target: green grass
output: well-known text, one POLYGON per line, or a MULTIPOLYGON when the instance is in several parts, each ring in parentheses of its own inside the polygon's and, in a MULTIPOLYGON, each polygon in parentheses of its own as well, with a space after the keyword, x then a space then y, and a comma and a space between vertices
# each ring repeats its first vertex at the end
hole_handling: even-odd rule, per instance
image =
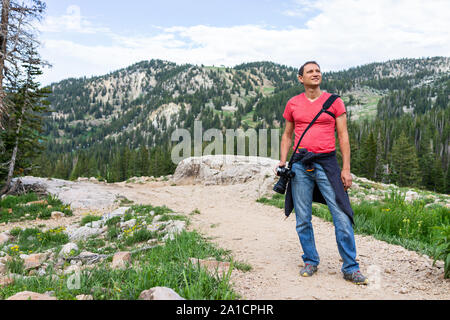
POLYGON ((196 215, 201 214, 200 210, 197 208, 196 208, 188 215, 196 215))
POLYGON ((24 229, 18 228, 13 229, 10 231, 11 235, 15 237, 14 246, 8 249, 8 254, 13 255, 17 255, 22 253, 26 254, 42 252, 50 248, 52 248, 66 244, 69 240, 67 234, 64 233, 64 228, 63 227, 59 228, 51 229, 45 232, 37 228, 28 228, 24 229))
POLYGON ((156 286, 170 287, 184 298, 200 300, 209 299, 218 300, 227 299, 231 300, 240 298, 233 289, 230 280, 231 271, 235 268, 244 271, 250 271, 252 266, 243 262, 235 261, 229 251, 218 247, 196 232, 185 231, 167 240, 162 246, 160 241, 165 232, 149 232, 142 222, 149 220, 158 215, 162 215, 161 219, 187 219, 183 216, 167 215, 174 212, 166 207, 148 206, 134 206, 126 213, 136 219, 135 226, 122 231, 119 225, 123 217, 115 217, 107 221, 108 233, 104 238, 94 237, 77 242, 79 250, 74 255, 82 251, 87 251, 104 254, 113 254, 118 251, 132 251, 150 239, 157 239, 159 244, 152 248, 132 253, 132 263, 124 270, 110 268, 111 257, 97 264, 94 269, 82 271, 80 278, 80 287, 72 290, 67 286, 68 281, 73 280, 74 275, 60 273, 56 274, 55 261, 48 260, 47 274, 43 276, 34 275, 23 269, 23 262, 18 255, 29 249, 35 252, 53 248, 56 253, 60 246, 68 241, 67 237, 60 228, 44 232, 38 229, 14 229, 10 232, 14 237, 14 248, 8 243, 13 259, 8 262, 7 268, 9 272, 27 275, 22 279, 16 279, 13 284, 0 288, 0 299, 4 299, 18 292, 26 290, 41 293, 48 291, 54 291, 57 298, 71 300, 80 294, 93 295, 95 300, 136 300, 141 292, 156 286), (231 269, 224 274, 210 273, 204 269, 190 263, 190 258, 206 259, 213 258, 218 261, 230 261, 231 269))
POLYGON ((81 226, 83 226, 91 222, 101 220, 102 218, 101 216, 87 215, 83 217, 80 223, 81 226))
POLYGON ((8 196, 1 200, 0 201, 0 223, 5 222, 15 222, 23 220, 35 220, 36 218, 43 219, 50 219, 52 211, 58 211, 63 212, 65 216, 72 216, 73 213, 69 206, 65 205, 57 198, 51 195, 39 198, 35 193, 28 193, 20 196, 8 196), (36 201, 38 200, 46 200, 47 203, 26 205, 29 202, 36 201))
POLYGON ((168 240, 164 246, 155 247, 151 250, 134 254, 132 258, 134 264, 123 270, 111 270, 106 262, 101 263, 98 267, 88 272, 83 272, 80 277, 80 288, 71 290, 67 286, 70 275, 63 275, 52 279, 51 275, 44 277, 32 276, 26 279, 17 279, 14 284, 0 289, 0 298, 4 299, 18 292, 26 290, 41 293, 48 291, 54 291, 57 298, 71 300, 80 294, 92 294, 95 300, 132 300, 137 299, 142 291, 157 286, 163 286, 171 288, 186 299, 207 300, 232 300, 240 298, 232 288, 230 282, 230 272, 222 275, 214 275, 189 263, 189 258, 193 257, 203 259, 209 257, 214 257, 221 260, 228 255, 227 251, 220 249, 209 243, 205 239, 195 232, 188 232, 184 231, 173 240, 168 240))

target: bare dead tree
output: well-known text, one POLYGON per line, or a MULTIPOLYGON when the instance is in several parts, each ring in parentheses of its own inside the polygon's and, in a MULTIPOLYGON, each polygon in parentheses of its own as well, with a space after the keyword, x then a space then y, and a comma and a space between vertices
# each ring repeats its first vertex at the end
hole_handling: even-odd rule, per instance
POLYGON ((31 90, 36 90, 38 85, 33 80, 31 69, 23 66, 38 66, 46 65, 37 54, 38 42, 35 22, 41 19, 46 4, 39 0, 24 0, 20 2, 13 0, 2 0, 0 35, 0 127, 7 135, 15 137, 12 146, 10 138, 9 150, 6 149, 0 135, 0 149, 12 152, 8 162, 0 164, 3 168, 8 168, 6 183, 1 190, 0 194, 7 193, 13 176, 19 150, 24 148, 20 144, 25 118, 36 102, 28 98, 29 83, 36 87, 31 90), (8 126, 5 130, 5 124, 8 126))
POLYGON ((37 46, 39 45, 36 34, 36 26, 32 24, 41 19, 46 6, 45 3, 39 0, 24 0, 20 1, 10 0, 1 0, 0 43, 0 129, 4 130, 4 122, 6 117, 8 117, 8 109, 15 107, 8 101, 5 89, 5 85, 14 78, 14 70, 19 70, 21 66, 27 59, 26 52, 30 45, 37 46))
POLYGON ((8 32, 9 18, 10 0, 2 0, 1 16, 0 35, 0 129, 4 129, 3 124, 2 126, 4 114, 7 113, 7 108, 5 104, 5 94, 3 88, 3 77, 4 71, 3 73, 5 62, 5 58, 7 54, 7 38, 8 32))

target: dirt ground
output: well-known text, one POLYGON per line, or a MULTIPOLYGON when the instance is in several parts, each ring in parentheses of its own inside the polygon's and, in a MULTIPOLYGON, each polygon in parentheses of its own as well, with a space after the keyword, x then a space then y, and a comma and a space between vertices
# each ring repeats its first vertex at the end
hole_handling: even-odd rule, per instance
MULTIPOLYGON (((123 196, 137 204, 165 205, 177 212, 188 215, 191 222, 189 229, 198 231, 208 237, 222 248, 230 250, 236 260, 250 264, 252 268, 250 272, 233 271, 232 279, 235 289, 244 299, 253 300, 328 299, 419 299, 446 300, 450 299, 450 280, 442 278, 444 271, 442 262, 438 262, 437 266, 432 266, 432 259, 407 250, 399 246, 389 244, 369 236, 356 235, 357 257, 362 273, 369 277, 370 282, 369 286, 358 286, 344 280, 340 271, 342 262, 337 249, 333 224, 313 216, 314 235, 321 261, 317 274, 309 278, 300 277, 299 271, 303 263, 301 257, 302 251, 295 229, 295 218, 292 214, 286 221, 282 209, 257 203, 256 196, 251 192, 249 184, 212 186, 196 185, 174 185, 169 182, 150 182, 143 184, 122 183, 114 184, 100 184, 96 186, 123 196), (200 214, 189 215, 195 209, 199 209, 200 214)), ((74 217, 51 221, 36 221, 32 224, 45 224, 52 226, 68 224, 76 221, 85 210, 77 210, 74 217)), ((23 222, 0 227, 0 231, 24 224, 23 222)))

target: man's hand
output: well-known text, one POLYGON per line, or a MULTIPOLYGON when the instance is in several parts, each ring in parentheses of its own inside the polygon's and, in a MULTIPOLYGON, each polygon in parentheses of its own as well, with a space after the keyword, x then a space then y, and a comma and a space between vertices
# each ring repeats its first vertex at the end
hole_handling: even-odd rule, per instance
POLYGON ((350 171, 351 170, 342 170, 341 173, 341 179, 343 183, 344 187, 344 190, 347 191, 352 185, 352 177, 350 171))
POLYGON ((286 164, 286 162, 284 162, 280 161, 279 163, 273 170, 276 176, 277 174, 277 169, 280 167, 284 167, 286 164))

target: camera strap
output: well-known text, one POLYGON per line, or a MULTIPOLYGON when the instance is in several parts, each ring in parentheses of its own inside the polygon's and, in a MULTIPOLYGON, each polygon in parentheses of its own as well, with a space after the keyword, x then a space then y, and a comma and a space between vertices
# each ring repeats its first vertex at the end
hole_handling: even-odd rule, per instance
POLYGON ((290 169, 293 158, 303 138, 306 133, 312 126, 322 113, 326 113, 335 118, 335 115, 331 112, 327 110, 331 107, 331 105, 341 96, 333 94, 325 101, 320 111, 315 117, 304 131, 298 142, 296 147, 294 150, 293 154, 292 154, 288 164, 288 168, 290 169))

